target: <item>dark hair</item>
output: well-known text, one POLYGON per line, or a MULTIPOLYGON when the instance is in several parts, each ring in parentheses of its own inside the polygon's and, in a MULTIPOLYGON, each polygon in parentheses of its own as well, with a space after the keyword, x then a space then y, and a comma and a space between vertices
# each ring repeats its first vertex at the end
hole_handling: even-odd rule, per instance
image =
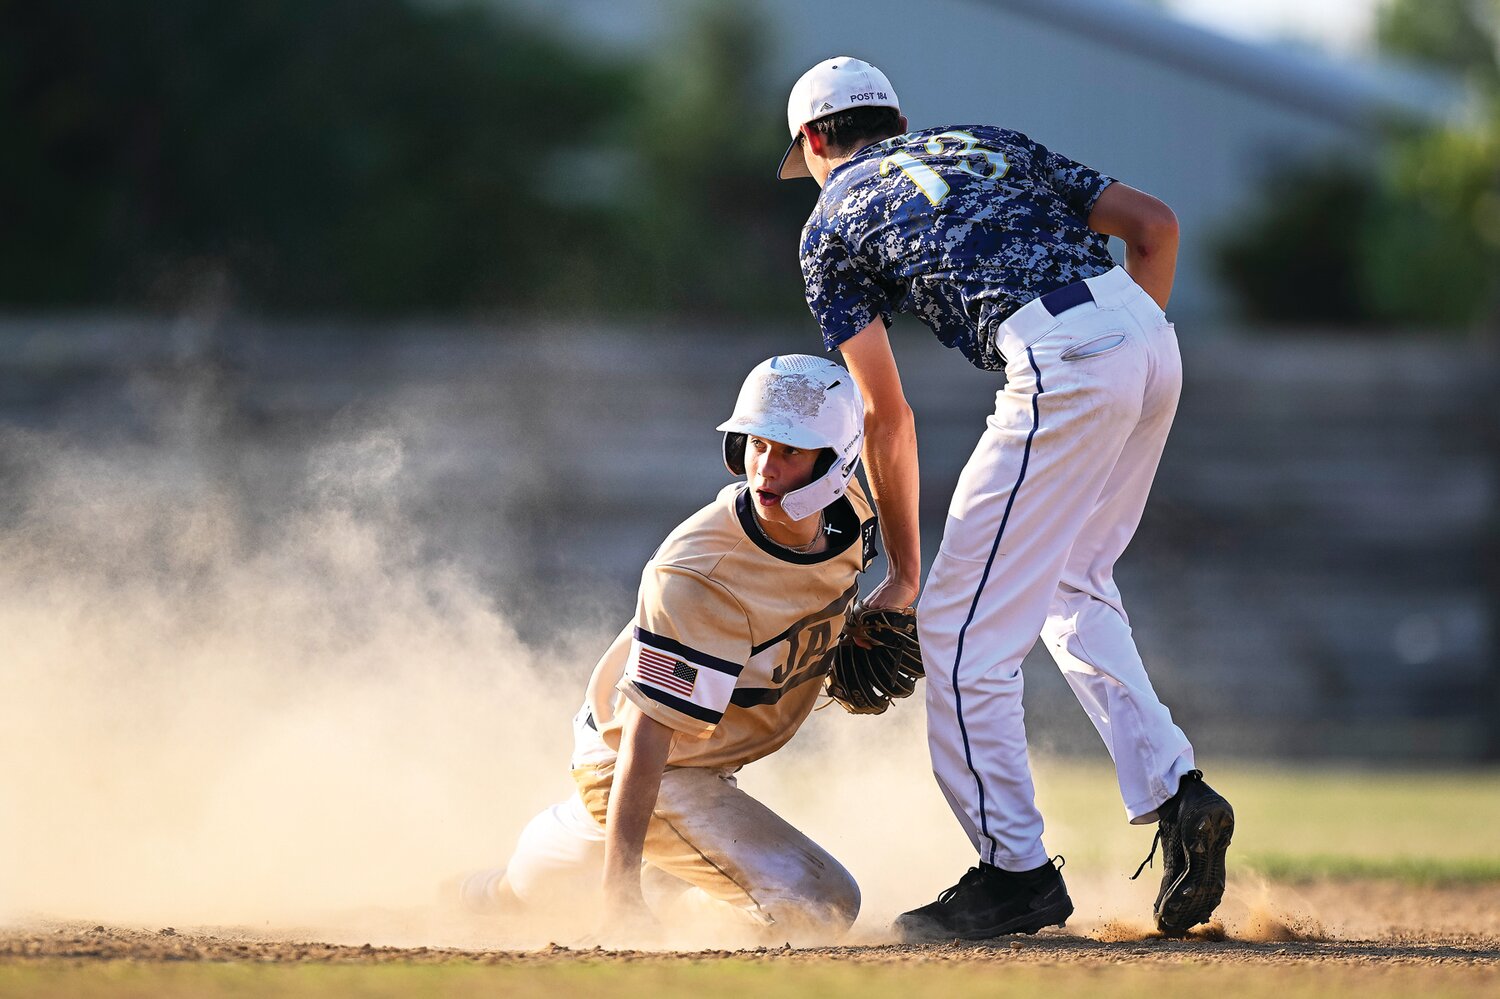
POLYGON ((897 135, 901 133, 901 120, 899 110, 888 107, 857 107, 808 122, 809 127, 824 137, 832 150, 840 153, 849 152, 856 148, 897 135))
POLYGON ((831 448, 822 448, 815 461, 812 477, 812 481, 822 478, 834 465, 838 457, 837 453, 831 448))

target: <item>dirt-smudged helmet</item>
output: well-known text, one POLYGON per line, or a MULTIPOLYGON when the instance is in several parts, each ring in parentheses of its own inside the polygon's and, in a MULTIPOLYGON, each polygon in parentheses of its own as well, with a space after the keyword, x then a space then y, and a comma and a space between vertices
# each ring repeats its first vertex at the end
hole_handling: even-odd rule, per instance
POLYGON ((862 397, 847 370, 832 361, 811 355, 777 355, 756 366, 743 384, 732 416, 716 428, 724 433, 724 461, 734 475, 745 475, 745 447, 749 435, 801 449, 830 451, 832 460, 819 462, 812 482, 781 497, 781 508, 796 521, 822 510, 843 495, 859 461, 864 433, 864 410, 862 397))

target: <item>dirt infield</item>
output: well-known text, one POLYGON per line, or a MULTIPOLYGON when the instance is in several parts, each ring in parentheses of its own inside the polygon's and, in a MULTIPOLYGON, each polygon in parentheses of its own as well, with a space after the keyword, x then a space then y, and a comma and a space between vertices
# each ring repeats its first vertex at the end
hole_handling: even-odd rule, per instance
POLYGON ((1276 897, 1294 904, 1278 911, 1242 905, 1228 924, 1212 924, 1185 940, 1166 940, 1138 926, 1116 920, 990 942, 905 945, 886 943, 813 948, 769 947, 743 950, 645 951, 551 944, 529 950, 481 944, 486 924, 470 925, 474 947, 384 946, 318 941, 309 936, 234 928, 135 928, 71 922, 39 922, 0 930, 0 963, 23 964, 35 961, 234 962, 238 963, 528 965, 736 960, 803 963, 829 961, 860 964, 989 963, 1091 967, 1198 964, 1261 965, 1424 965, 1500 971, 1500 884, 1438 888, 1369 881, 1276 888, 1276 897))
POLYGON ((4 960, 48 958, 161 962, 196 961, 345 964, 411 963, 416 964, 538 965, 581 961, 631 963, 691 959, 698 962, 727 959, 796 962, 837 961, 869 964, 1001 962, 1011 964, 1107 966, 1129 963, 1176 965, 1182 962, 1236 964, 1383 964, 1500 967, 1500 939, 1471 937, 1448 941, 1398 940, 1347 940, 1259 942, 1211 936, 1178 941, 1151 937, 1113 942, 1056 931, 1018 939, 914 945, 881 945, 695 952, 576 949, 555 945, 532 951, 477 951, 441 948, 381 948, 283 940, 256 940, 241 936, 72 926, 43 931, 7 933, 0 948, 4 960))

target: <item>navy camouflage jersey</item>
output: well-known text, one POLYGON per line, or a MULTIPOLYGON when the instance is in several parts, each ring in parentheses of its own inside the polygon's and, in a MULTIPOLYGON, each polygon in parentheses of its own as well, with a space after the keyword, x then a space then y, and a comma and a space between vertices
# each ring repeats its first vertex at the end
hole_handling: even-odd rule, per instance
POLYGON ((830 351, 856 334, 879 315, 888 323, 893 311, 912 313, 928 325, 946 347, 956 347, 979 369, 1002 370, 1005 364, 995 345, 999 324, 1021 305, 1052 290, 1113 268, 1106 237, 1089 229, 1086 220, 1096 200, 1112 179, 1044 148, 1020 132, 989 126, 937 127, 905 134, 865 147, 832 171, 802 235, 801 260, 808 302, 830 351))

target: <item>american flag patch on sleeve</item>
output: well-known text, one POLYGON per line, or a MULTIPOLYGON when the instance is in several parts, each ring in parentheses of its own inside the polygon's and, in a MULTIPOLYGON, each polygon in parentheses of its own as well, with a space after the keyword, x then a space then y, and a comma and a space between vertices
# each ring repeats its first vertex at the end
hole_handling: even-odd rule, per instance
POLYGON ((691 697, 698 678, 698 669, 679 659, 672 658, 646 646, 639 646, 636 672, 638 679, 664 690, 685 698, 691 697))

